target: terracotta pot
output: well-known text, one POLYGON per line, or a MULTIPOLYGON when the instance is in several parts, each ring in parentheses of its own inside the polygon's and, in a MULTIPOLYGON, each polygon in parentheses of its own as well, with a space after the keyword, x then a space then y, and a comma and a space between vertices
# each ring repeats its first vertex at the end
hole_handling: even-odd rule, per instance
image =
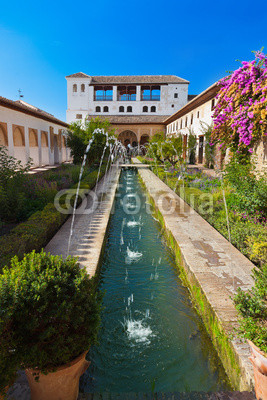
POLYGON ((85 358, 88 351, 86 351, 73 361, 65 365, 58 368, 57 370, 46 375, 40 373, 38 382, 34 379, 34 374, 39 371, 29 369, 25 371, 27 376, 31 392, 31 400, 76 400, 79 392, 79 378, 86 370, 90 364, 85 358))
POLYGON ((250 345, 252 356, 250 357, 249 358, 253 365, 254 370, 255 386, 255 390, 256 396, 258 400, 266 400, 267 398, 267 358, 266 354, 259 349, 254 343, 248 340, 249 345, 250 345))

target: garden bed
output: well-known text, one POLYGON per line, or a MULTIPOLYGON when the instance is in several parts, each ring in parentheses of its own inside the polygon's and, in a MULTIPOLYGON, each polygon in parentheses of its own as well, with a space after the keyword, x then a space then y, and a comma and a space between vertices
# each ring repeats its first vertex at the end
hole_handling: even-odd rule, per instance
MULTIPOLYGON (((31 185, 33 193, 38 187, 44 188, 44 196, 43 203, 41 197, 39 204, 45 204, 43 209, 33 212, 26 221, 20 223, 6 235, 0 236, 0 269, 9 264, 12 257, 17 255, 20 260, 24 254, 33 250, 40 251, 49 241, 55 234, 70 214, 63 214, 58 211, 54 204, 54 197, 58 191, 71 186, 74 188, 77 186, 78 178, 80 170, 80 166, 62 166, 57 170, 49 171, 46 177, 46 181, 42 178, 34 176, 31 185), (67 180, 65 177, 71 176, 74 178, 67 180), (38 182, 44 183, 38 186, 38 182), (75 185, 72 184, 76 181, 75 185)), ((84 190, 92 189, 95 185, 97 180, 98 168, 87 168, 83 176, 80 193, 84 190)), ((103 164, 99 178, 103 176, 107 165, 103 164)), ((28 184, 31 180, 26 179, 28 184)))
MULTIPOLYGON (((267 263, 267 234, 266 213, 264 204, 262 200, 264 196, 264 187, 258 189, 255 182, 255 188, 250 188, 251 192, 245 187, 239 187, 239 191, 228 181, 222 182, 220 178, 207 176, 201 171, 191 169, 187 169, 182 175, 178 168, 165 170, 160 167, 154 167, 153 172, 182 198, 219 232, 228 240, 229 236, 226 213, 223 197, 223 188, 224 190, 228 213, 230 229, 231 243, 254 263, 259 266, 267 263), (211 202, 211 207, 206 207, 202 205, 206 202, 211 202), (206 200, 204 195, 207 195, 206 200)), ((240 174, 238 177, 238 169, 236 179, 242 181, 244 173, 239 165, 240 174)), ((137 158, 143 163, 151 163, 154 161, 141 157, 137 158)), ((264 186, 264 178, 262 182, 264 186)))

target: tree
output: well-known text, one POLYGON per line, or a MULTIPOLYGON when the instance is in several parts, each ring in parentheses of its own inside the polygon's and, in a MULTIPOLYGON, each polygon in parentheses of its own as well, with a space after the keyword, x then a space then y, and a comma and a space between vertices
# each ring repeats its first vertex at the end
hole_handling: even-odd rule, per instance
MULTIPOLYGON (((71 150, 71 155, 73 159, 74 164, 78 164, 82 163, 85 151, 90 139, 92 138, 93 132, 97 129, 103 129, 107 133, 110 138, 114 135, 115 129, 112 128, 110 123, 108 120, 104 120, 98 117, 87 121, 83 124, 80 122, 75 122, 71 124, 68 132, 67 141, 67 145, 71 150)), ((88 154, 87 159, 88 165, 99 161, 103 153, 104 147, 106 143, 106 136, 100 133, 96 133, 95 137, 88 154)))
POLYGON ((148 155, 156 159, 156 161, 160 163, 164 163, 169 162, 174 167, 176 163, 181 162, 182 158, 183 144, 182 140, 182 136, 180 135, 176 137, 170 137, 165 139, 163 134, 160 133, 153 136, 149 143, 148 155))

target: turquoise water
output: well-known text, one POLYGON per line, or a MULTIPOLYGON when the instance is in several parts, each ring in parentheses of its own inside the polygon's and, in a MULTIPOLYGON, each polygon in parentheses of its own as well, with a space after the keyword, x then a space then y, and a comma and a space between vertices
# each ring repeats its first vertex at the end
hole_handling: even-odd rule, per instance
POLYGON ((135 170, 129 169, 122 172, 115 205, 115 212, 112 216, 101 270, 99 290, 104 291, 104 309, 102 315, 102 326, 99 338, 99 345, 92 348, 89 354, 91 365, 81 380, 81 391, 85 393, 102 392, 150 392, 154 390, 158 392, 211 391, 230 390, 226 375, 196 312, 192 307, 187 289, 183 286, 178 274, 173 253, 166 245, 159 223, 146 210, 148 206, 145 194, 138 181, 138 175, 135 170), (142 208, 134 215, 129 215, 124 211, 123 202, 131 213, 135 211, 135 193, 139 196, 142 208))

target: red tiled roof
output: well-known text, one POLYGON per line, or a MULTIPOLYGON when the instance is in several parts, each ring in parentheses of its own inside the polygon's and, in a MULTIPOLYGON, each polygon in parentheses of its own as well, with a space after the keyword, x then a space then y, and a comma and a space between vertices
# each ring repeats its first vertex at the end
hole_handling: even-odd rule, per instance
MULTIPOLYGON (((183 83, 190 83, 186 80, 174 75, 132 75, 118 76, 114 76, 93 76, 92 75, 90 85, 97 84, 159 84, 178 83, 176 84, 183 83)), ((90 76, 81 72, 66 76, 66 78, 90 78, 90 76)))
POLYGON ((48 113, 38 108, 26 104, 19 101, 14 101, 0 96, 0 106, 1 106, 30 115, 48 121, 65 127, 69 127, 69 125, 65 122, 58 119, 51 114, 48 113))

